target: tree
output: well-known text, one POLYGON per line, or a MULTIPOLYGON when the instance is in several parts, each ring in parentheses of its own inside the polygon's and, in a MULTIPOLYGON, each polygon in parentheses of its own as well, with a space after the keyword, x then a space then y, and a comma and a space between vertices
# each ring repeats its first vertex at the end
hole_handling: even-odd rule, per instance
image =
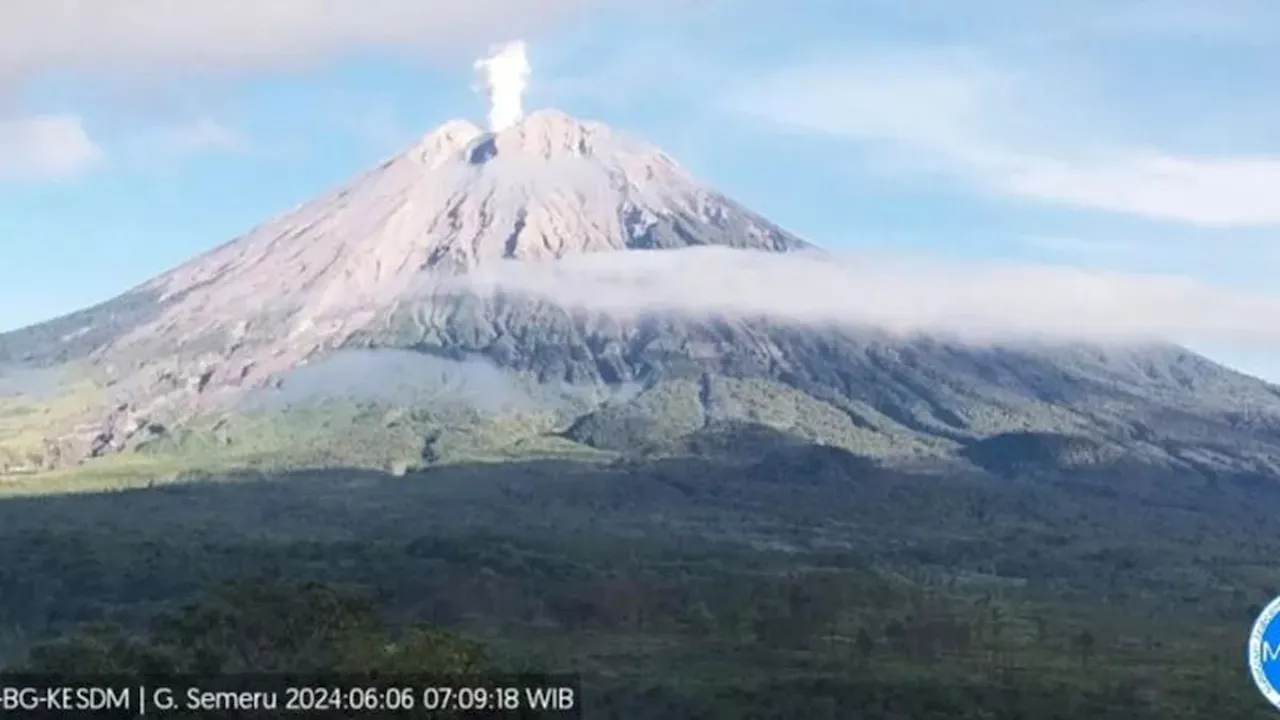
POLYGON ((419 624, 397 638, 389 632, 370 599, 318 583, 294 584, 268 580, 230 582, 174 612, 154 618, 147 632, 135 635, 116 627, 92 626, 66 638, 32 649, 24 670, 69 674, 194 672, 216 674, 242 672, 352 672, 465 674, 480 672, 487 662, 481 648, 428 624, 419 624))
POLYGON ((1043 647, 1048 644, 1049 636, 1049 624, 1047 619, 1041 616, 1036 616, 1032 618, 1035 627, 1035 635, 1037 644, 1043 647))
POLYGON ((79 633, 37 645, 31 649, 22 670, 64 676, 72 675, 159 674, 181 670, 181 660, 169 649, 154 645, 145 637, 134 634, 119 626, 103 623, 85 625, 79 633))
POLYGON ((885 638, 889 644, 900 651, 904 649, 907 633, 903 624, 897 620, 893 620, 886 626, 885 633, 885 638))
POLYGON ((874 650, 875 643, 869 632, 864 627, 859 629, 855 641, 855 647, 860 659, 864 664, 868 662, 874 650))
POLYGON ((473 675, 481 673, 487 667, 487 658, 481 646, 465 641, 439 628, 423 623, 410 628, 403 636, 388 644, 372 647, 376 652, 371 656, 350 658, 341 669, 357 672, 367 672, 391 674, 411 674, 416 673, 454 675, 473 675))
POLYGON ((259 580, 244 580, 225 584, 199 600, 154 621, 151 634, 160 645, 177 649, 191 662, 193 672, 229 672, 318 671, 336 667, 349 656, 378 641, 383 633, 382 623, 371 601, 315 582, 299 585, 259 580))
POLYGON ((1086 666, 1091 658, 1095 647, 1095 639, 1092 633, 1086 629, 1076 636, 1075 643, 1076 648, 1080 653, 1081 663, 1082 667, 1086 666))

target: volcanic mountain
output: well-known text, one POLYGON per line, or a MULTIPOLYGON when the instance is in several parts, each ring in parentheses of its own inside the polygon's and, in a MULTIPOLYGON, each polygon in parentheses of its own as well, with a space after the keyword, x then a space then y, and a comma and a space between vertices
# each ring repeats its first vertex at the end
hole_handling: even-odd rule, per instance
MULTIPOLYGON (((758 255, 821 254, 818 249, 693 179, 662 151, 597 124, 549 110, 532 113, 501 133, 488 133, 465 121, 450 121, 372 171, 102 305, 0 337, 0 367, 58 372, 93 391, 69 411, 33 413, 29 397, 21 416, 44 418, 38 428, 10 419, 0 424, 0 461, 11 470, 62 463, 152 445, 204 420, 246 412, 246 401, 287 388, 299 372, 356 351, 396 360, 353 371, 356 379, 376 383, 405 372, 406 357, 456 364, 482 362, 491 372, 481 384, 512 382, 574 396, 541 425, 522 425, 512 444, 536 434, 597 452, 674 452, 752 442, 750 428, 765 428, 805 442, 827 444, 886 462, 964 463, 1002 474, 1131 462, 1205 473, 1280 474, 1280 390, 1176 347, 972 346, 940 338, 903 337, 859 327, 795 325, 773 318, 655 311, 621 316, 557 303, 553 298, 471 283, 498 267, 549 267, 593 255, 638 264, 646 253, 676 253, 704 247, 758 255)), ((426 435, 422 458, 435 454, 426 435)))

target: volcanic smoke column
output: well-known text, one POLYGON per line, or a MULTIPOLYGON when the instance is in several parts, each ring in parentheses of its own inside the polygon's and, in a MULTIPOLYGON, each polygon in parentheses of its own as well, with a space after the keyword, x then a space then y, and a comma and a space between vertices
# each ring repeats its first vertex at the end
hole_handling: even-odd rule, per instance
POLYGON ((518 122, 523 115, 521 99, 527 86, 531 68, 528 62, 525 43, 521 41, 514 41, 500 48, 492 55, 476 62, 475 67, 480 77, 480 89, 484 91, 490 102, 489 123, 491 132, 500 132, 518 122))

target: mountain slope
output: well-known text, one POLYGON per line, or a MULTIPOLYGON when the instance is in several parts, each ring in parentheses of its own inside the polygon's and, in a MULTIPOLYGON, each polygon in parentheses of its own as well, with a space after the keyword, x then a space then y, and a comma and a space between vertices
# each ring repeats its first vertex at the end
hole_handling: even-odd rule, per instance
MULTIPOLYGON (((660 150, 556 111, 540 111, 496 136, 460 120, 444 124, 413 147, 325 197, 302 205, 106 304, 0 338, 0 363, 54 367, 72 362, 97 383, 102 396, 97 408, 41 426, 55 449, 22 450, 64 459, 114 452, 208 416, 243 410, 245 399, 288 385, 299 367, 345 350, 409 349, 423 357, 464 364, 479 360, 523 388, 574 389, 541 420, 517 423, 522 432, 610 452, 667 451, 691 447, 686 438, 742 423, 759 424, 891 462, 989 462, 984 443, 1009 433, 1050 433, 1072 449, 1102 442, 1113 455, 1210 472, 1280 473, 1280 396, 1275 388, 1176 348, 1061 346, 976 347, 940 339, 905 338, 863 328, 798 326, 773 320, 668 311, 622 316, 556 304, 547 298, 502 288, 481 293, 459 283, 501 263, 556 263, 590 254, 665 253, 710 246, 755 253, 817 252, 813 247, 691 178, 660 150)), ((1052 468, 1061 454, 1037 445, 1027 456, 1052 468)), ((368 385, 383 381, 386 372, 373 370, 359 378, 368 385)))

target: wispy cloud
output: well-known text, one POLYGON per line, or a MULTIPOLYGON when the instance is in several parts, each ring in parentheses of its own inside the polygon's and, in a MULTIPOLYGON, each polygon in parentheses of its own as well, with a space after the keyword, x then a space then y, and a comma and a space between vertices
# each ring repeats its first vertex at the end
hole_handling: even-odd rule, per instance
POLYGON ((1054 118, 1027 91, 1027 80, 992 66, 972 51, 901 51, 873 57, 848 58, 788 68, 738 89, 729 97, 730 106, 788 129, 859 142, 912 170, 953 176, 990 192, 1070 206, 1211 227, 1280 226, 1280 196, 1269 190, 1280 185, 1280 156, 1196 157, 1158 148, 1136 147, 1097 139, 1098 128, 1072 128, 1072 117, 1054 118))
POLYGON ((0 77, 23 77, 49 69, 100 70, 141 69, 241 69, 296 66, 348 50, 390 49, 422 53, 467 49, 515 34, 543 31, 573 14, 624 4, 630 0, 472 0, 462 3, 445 0, 213 0, 111 0, 11 0, 0 5, 0 77))
POLYGON ((1109 159, 1067 159, 1044 156, 1012 159, 1007 176, 987 179, 1013 194, 1096 209, 1186 222, 1204 226, 1235 227, 1280 225, 1280 198, 1271 189, 1280 186, 1280 158, 1188 158, 1156 152, 1130 151, 1109 159))
POLYGON ((179 154, 188 154, 212 151, 239 152, 248 149, 248 141, 239 131, 227 125, 206 117, 168 128, 158 133, 158 143, 166 151, 179 154))
POLYGON ((57 180, 75 176, 93 168, 104 160, 104 153, 88 134, 80 118, 73 115, 49 115, 0 121, 0 180, 13 181, 34 181, 57 180))

